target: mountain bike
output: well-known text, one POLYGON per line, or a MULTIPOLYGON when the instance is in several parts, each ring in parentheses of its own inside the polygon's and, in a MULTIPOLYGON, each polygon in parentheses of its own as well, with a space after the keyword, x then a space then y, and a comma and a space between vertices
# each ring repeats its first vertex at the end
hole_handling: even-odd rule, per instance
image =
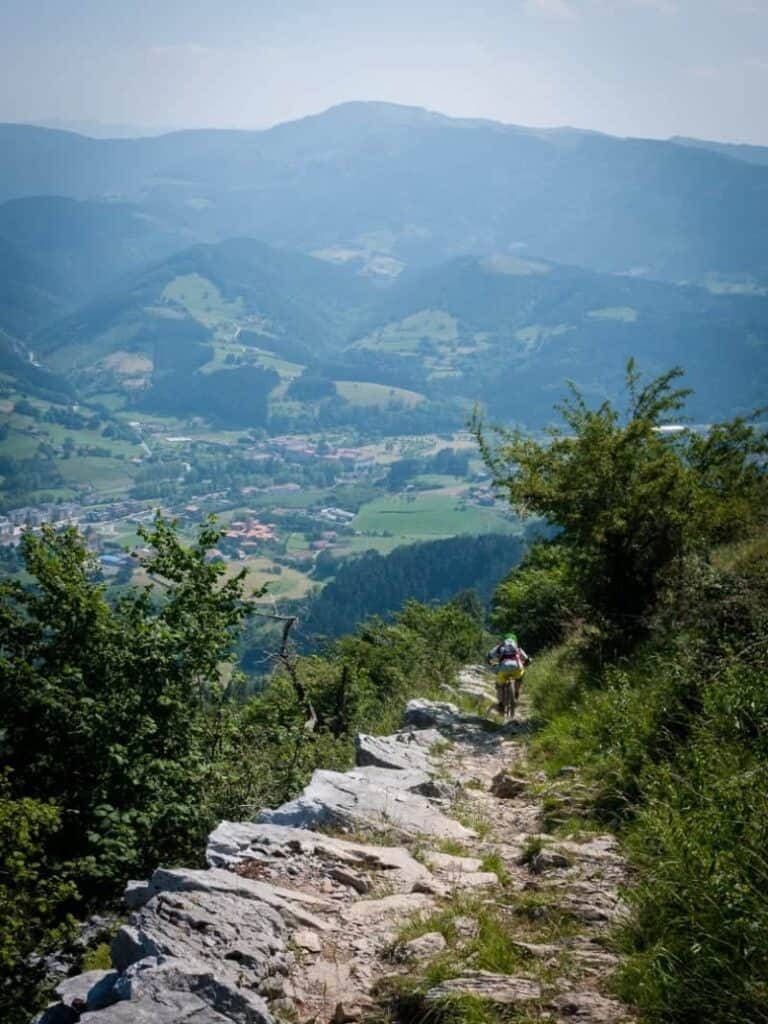
POLYGON ((497 707, 499 712, 505 720, 513 718, 516 706, 516 682, 522 679, 525 669, 521 667, 509 668, 503 668, 499 666, 496 671, 496 681, 497 707))

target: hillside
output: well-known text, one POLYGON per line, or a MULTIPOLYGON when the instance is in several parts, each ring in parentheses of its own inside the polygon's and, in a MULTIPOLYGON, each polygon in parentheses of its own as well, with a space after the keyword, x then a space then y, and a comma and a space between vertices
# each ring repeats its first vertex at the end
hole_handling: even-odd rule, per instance
POLYGON ((370 551, 356 558, 335 565, 336 575, 312 601, 302 621, 302 632, 309 642, 315 642, 318 636, 325 638, 339 636, 348 631, 348 623, 377 615, 390 616, 409 600, 429 602, 450 600, 457 593, 472 589, 484 605, 507 568, 519 562, 525 547, 525 534, 493 535, 458 537, 414 544, 399 548, 384 557, 376 551, 370 551))
POLYGON ((0 237, 0 328, 18 337, 26 337, 63 315, 71 308, 59 290, 53 272, 43 263, 37 262, 22 251, 12 242, 0 237))
POLYGON ((669 140, 679 145, 707 150, 749 163, 761 166, 768 166, 768 147, 744 144, 726 143, 678 136, 669 140))
POLYGON ((465 257, 418 274, 404 275, 392 290, 379 297, 365 334, 344 354, 352 363, 368 361, 370 374, 378 364, 391 374, 399 372, 403 380, 432 394, 481 399, 495 415, 540 424, 548 415, 552 392, 565 379, 574 379, 590 397, 603 398, 617 393, 627 359, 635 354, 652 373, 676 363, 684 366, 695 395, 690 414, 707 419, 760 405, 768 383, 768 300, 763 296, 713 295, 700 288, 674 286, 623 276, 600 274, 577 268, 507 256, 484 259, 465 257))
POLYGON ((71 401, 74 393, 71 384, 62 377, 50 372, 33 361, 27 348, 16 338, 0 329, 0 377, 2 377, 3 393, 5 393, 5 384, 10 380, 26 393, 57 401, 71 401))
POLYGON ((667 278, 700 278, 713 273, 765 276, 768 272, 768 243, 760 227, 768 180, 767 168, 692 146, 563 130, 543 131, 478 120, 454 119, 419 109, 380 103, 348 103, 321 114, 256 132, 206 131, 182 132, 153 138, 105 140, 29 126, 0 125, 0 200, 51 193, 84 200, 117 196, 200 240, 212 241, 243 234, 304 251, 321 250, 328 259, 357 262, 380 274, 394 274, 404 263, 427 265, 470 250, 485 253, 513 246, 558 262, 574 263, 605 271, 636 271, 667 278))
MULTIPOLYGON (((704 420, 759 406, 767 382, 768 300, 764 296, 714 295, 703 289, 606 274, 514 256, 462 257, 422 272, 406 272, 389 288, 376 287, 350 269, 243 238, 213 245, 197 245, 123 278, 118 288, 33 336, 31 345, 52 369, 68 375, 85 395, 112 392, 123 403, 187 414, 222 415, 228 389, 245 386, 243 375, 260 371, 250 384, 270 405, 254 407, 252 425, 277 415, 285 426, 308 413, 326 425, 344 423, 345 408, 388 403, 387 392, 401 405, 412 407, 425 400, 455 408, 458 424, 476 399, 503 418, 539 425, 549 417, 551 389, 571 377, 592 397, 615 394, 627 359, 634 354, 653 372, 674 362, 686 366, 697 396, 691 413, 704 420)), ((246 408, 236 422, 248 424, 246 408)))
POLYGON ((267 411, 259 404, 282 380, 291 381, 321 351, 346 334, 346 323, 368 299, 370 284, 347 271, 304 255, 282 251, 249 239, 234 239, 214 246, 197 245, 125 276, 117 287, 35 335, 32 344, 49 366, 70 376, 85 395, 112 390, 124 398, 140 393, 143 405, 180 414, 228 415, 228 404, 237 405, 233 390, 242 390, 243 411, 232 422, 262 423, 267 411), (254 390, 254 412, 250 420, 247 412, 249 388, 254 390))
MULTIPOLYGON (((43 271, 48 284, 65 308, 71 309, 91 299, 117 279, 140 264, 159 259, 187 246, 193 239, 134 206, 125 203, 76 201, 56 196, 36 196, 0 204, 0 238, 43 271)), ((5 313, 5 303, 0 303, 0 317, 5 313)))

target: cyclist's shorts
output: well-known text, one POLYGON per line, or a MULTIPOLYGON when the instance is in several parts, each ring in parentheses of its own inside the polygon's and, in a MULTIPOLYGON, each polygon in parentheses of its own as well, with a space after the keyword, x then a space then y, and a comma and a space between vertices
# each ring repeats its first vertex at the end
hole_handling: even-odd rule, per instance
POLYGON ((524 674, 524 668, 515 666, 499 666, 497 673, 497 683, 504 683, 513 680, 521 679, 524 674))

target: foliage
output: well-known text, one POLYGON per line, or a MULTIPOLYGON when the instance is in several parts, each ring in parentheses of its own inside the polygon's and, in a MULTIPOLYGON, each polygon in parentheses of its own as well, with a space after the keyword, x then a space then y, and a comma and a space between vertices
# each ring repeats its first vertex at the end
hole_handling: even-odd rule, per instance
POLYGON ((333 381, 323 376, 316 369, 306 368, 301 375, 293 380, 286 391, 286 397, 299 401, 313 401, 336 396, 336 387, 333 381))
POLYGON ((0 779, 0 944, 0 1017, 9 1024, 26 1024, 33 1012, 43 982, 42 971, 31 965, 31 969, 22 970, 22 964, 61 943, 67 936, 70 922, 64 910, 75 893, 74 884, 61 875, 51 877, 47 870, 45 850, 46 841, 60 829, 61 815, 54 804, 25 797, 13 798, 7 774, 0 779))
POLYGON ((768 438, 742 418, 715 427, 702 439, 692 431, 664 429, 679 415, 688 392, 673 386, 682 373, 678 368, 644 384, 631 359, 627 368, 627 408, 622 414, 609 400, 592 409, 573 385, 570 397, 558 406, 566 428, 552 428, 544 442, 517 431, 498 430, 499 446, 493 451, 476 421, 475 432, 496 485, 506 490, 515 509, 538 514, 560 530, 559 540, 592 620, 604 627, 606 649, 625 648, 641 634, 673 567, 680 564, 688 552, 704 552, 716 541, 731 538, 764 519, 768 501, 767 478, 758 460, 768 452, 768 438))
POLYGON ((481 600, 486 600, 498 580, 509 565, 517 562, 523 549, 523 540, 515 536, 488 534, 417 543, 398 548, 385 557, 373 551, 339 564, 334 580, 328 583, 312 604, 304 624, 305 632, 334 637, 348 631, 351 624, 370 615, 391 615, 410 597, 422 601, 447 600, 468 587, 475 588, 481 600))
POLYGON ((578 591, 571 577, 567 554, 560 545, 549 543, 538 543, 531 547, 518 567, 512 569, 496 588, 493 595, 491 621, 494 630, 500 633, 514 631, 518 634, 528 651, 535 651, 559 643, 583 611, 578 591))
POLYGON ((554 773, 563 764, 580 764, 589 796, 583 811, 623 830, 638 878, 627 894, 632 913, 620 939, 628 958, 618 978, 619 993, 637 1004, 650 1022, 693 1022, 705 1018, 719 1024, 768 1019, 764 979, 768 970, 768 873, 765 863, 768 766, 768 703, 765 680, 768 669, 768 558, 761 538, 717 569, 700 559, 687 559, 682 575, 662 597, 651 622, 650 636, 632 656, 598 670, 578 659, 578 642, 538 660, 529 675, 537 712, 546 725, 534 740, 533 755, 554 773))
POLYGON ((579 765, 582 786, 568 813, 599 820, 623 831, 637 877, 627 896, 632 913, 620 936, 627 957, 616 982, 620 994, 636 1004, 648 1022, 694 1022, 705 1018, 715 1024, 768 1020, 768 904, 767 833, 768 729, 768 546, 763 532, 766 506, 765 436, 741 418, 703 432, 662 430, 666 418, 679 410, 684 393, 673 389, 676 370, 642 386, 632 363, 628 370, 629 410, 623 416, 607 402, 593 411, 576 392, 562 408, 569 432, 553 431, 547 443, 505 433, 499 451, 492 452, 480 434, 485 456, 515 504, 526 504, 560 530, 555 545, 542 548, 501 584, 494 601, 496 620, 540 630, 544 642, 566 641, 538 658, 527 679, 541 729, 532 741, 532 756, 553 775, 565 764, 579 765))
POLYGON ((410 601, 390 624, 373 619, 323 653, 302 659, 287 648, 264 692, 244 704, 237 702, 241 679, 230 671, 242 627, 252 610, 241 574, 227 579, 224 566, 207 558, 221 535, 211 523, 204 523, 191 546, 181 545, 173 525, 160 518, 141 535, 151 551, 144 566, 153 584, 140 590, 129 586, 111 604, 82 537, 73 529, 25 535, 22 551, 33 586, 3 581, 0 611, 0 699, 7 710, 0 749, 0 765, 7 773, 0 796, 0 865, 2 997, 7 1004, 32 1009, 39 983, 32 956, 63 940, 69 912, 81 913, 117 896, 128 877, 148 875, 160 863, 199 861, 207 832, 223 817, 242 817, 294 796, 316 767, 345 769, 354 762, 353 734, 396 728, 405 700, 417 694, 436 693, 464 660, 475 656, 483 643, 482 621, 459 606, 427 607, 410 601), (308 730, 307 707, 313 708, 312 728, 308 730))
POLYGON ((214 771, 225 695, 219 680, 221 663, 229 660, 234 635, 248 611, 240 576, 223 582, 221 567, 207 563, 206 554, 219 532, 205 524, 192 547, 182 547, 171 525, 160 519, 142 536, 153 549, 146 568, 163 586, 162 598, 149 588, 129 591, 112 606, 95 577, 96 566, 81 536, 71 529, 58 533, 46 526, 38 537, 27 533, 22 544, 27 568, 36 583, 29 590, 12 581, 3 582, 0 621, 0 700, 6 710, 0 763, 8 772, 1 807, 3 849, 17 850, 3 865, 8 913, 4 915, 2 947, 5 998, 23 1002, 36 980, 29 956, 62 939, 63 901, 73 910, 116 895, 128 876, 149 874, 160 861, 197 857, 215 815, 209 778, 214 771))

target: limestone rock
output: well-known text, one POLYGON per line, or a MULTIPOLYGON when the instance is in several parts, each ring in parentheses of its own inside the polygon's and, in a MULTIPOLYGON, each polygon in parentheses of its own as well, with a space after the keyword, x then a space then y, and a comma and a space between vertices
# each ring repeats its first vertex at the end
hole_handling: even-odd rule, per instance
POLYGON ((495 697, 494 684, 488 673, 480 666, 466 666, 458 672, 456 689, 462 693, 483 699, 493 700, 495 697))
POLYGON ((408 702, 405 711, 405 720, 407 724, 418 729, 424 729, 443 726, 451 727, 460 719, 461 713, 457 705, 447 702, 436 702, 418 698, 408 702))
POLYGON ((113 991, 119 973, 115 970, 93 970, 63 980, 56 986, 54 993, 59 1000, 70 1006, 75 999, 82 999, 86 1004, 88 1010, 97 1010, 116 1002, 119 996, 113 991))
POLYGON ((545 848, 534 854, 529 863, 529 867, 532 873, 537 874, 541 874, 554 869, 562 869, 570 866, 570 861, 568 857, 554 849, 547 849, 545 848))
POLYGON ((411 731, 390 736, 378 737, 365 734, 358 734, 355 739, 356 762, 358 766, 374 766, 387 769, 404 770, 410 769, 428 773, 433 768, 428 755, 419 743, 415 742, 411 731))
POLYGON ((479 924, 476 919, 467 915, 461 915, 453 919, 453 926, 459 939, 470 939, 475 937, 478 933, 479 924))
POLYGON ((419 893, 437 896, 447 896, 450 892, 450 887, 444 883, 435 878, 431 878, 427 881, 419 880, 413 883, 410 891, 413 893, 419 893))
POLYGON ((456 705, 448 702, 437 702, 420 699, 415 699, 408 702, 405 712, 405 720, 407 725, 417 729, 437 729, 443 738, 448 737, 455 740, 477 740, 494 738, 491 742, 496 742, 499 735, 503 734, 505 727, 495 724, 481 716, 462 713, 456 705))
POLYGON ((501 1005, 514 1005, 541 998, 541 990, 539 984, 529 979, 480 971, 468 971, 462 977, 445 981, 430 989, 426 995, 426 1002, 435 1002, 452 996, 467 995, 501 1005))
POLYGON ((573 882, 563 896, 563 906, 576 917, 590 924, 614 923, 624 917, 627 912, 627 908, 616 892, 601 885, 588 882, 573 882))
POLYGON ((569 840, 560 841, 557 848, 565 852, 576 860, 607 862, 620 862, 620 850, 618 841, 614 836, 606 835, 597 835, 584 842, 569 840))
POLYGON ((144 905, 153 895, 153 891, 150 884, 145 881, 130 880, 127 884, 123 894, 123 900, 127 907, 132 910, 138 909, 144 905))
POLYGON ((206 857, 211 866, 234 866, 245 861, 255 860, 270 864, 312 857, 370 871, 384 872, 406 889, 417 881, 430 882, 432 874, 403 847, 393 847, 356 843, 309 830, 272 824, 234 823, 224 821, 209 837, 206 857))
POLYGON ((506 771, 502 770, 493 777, 490 790, 493 795, 501 799, 513 799, 522 794, 528 786, 526 780, 509 775, 506 771))
POLYGON ((408 726, 394 734, 398 737, 404 737, 408 743, 413 744, 421 748, 429 754, 436 744, 443 746, 447 744, 451 745, 444 735, 436 728, 432 728, 412 727, 408 726))
POLYGON ((120 1000, 93 1017, 100 1024, 120 1024, 137 1021, 170 1024, 194 1019, 195 1024, 271 1024, 272 1018, 258 989, 278 992, 289 966, 284 953, 289 929, 307 925, 317 931, 329 927, 318 915, 329 911, 333 905, 310 894, 273 886, 214 868, 207 871, 158 869, 149 884, 153 895, 118 932, 112 944, 113 962, 120 973, 114 982, 113 993, 120 1000))
MULTIPOLYGON (((212 1008, 199 996, 192 993, 167 993, 161 999, 148 999, 129 1003, 125 1002, 117 1003, 103 1011, 86 1013, 80 1017, 80 1024, 232 1024, 236 1019, 222 1014, 212 1008)), ((248 1024, 273 1023, 272 1016, 262 1016, 260 1021, 257 1017, 248 1018, 248 1024)))
POLYGON ((630 1020, 630 1015, 624 1005, 615 1000, 607 998, 592 990, 562 993, 553 999, 551 1005, 556 1010, 564 1017, 569 1020, 587 1022, 591 1024, 612 1024, 630 1020))
POLYGON ((300 797, 273 810, 261 811, 258 822, 302 828, 332 827, 353 830, 390 831, 406 837, 425 834, 446 838, 466 838, 475 834, 445 815, 426 798, 413 790, 431 779, 423 773, 372 768, 360 768, 346 773, 316 770, 300 797))
POLYGON ((292 936, 294 943, 300 948, 309 952, 315 953, 319 953, 322 948, 321 940, 317 932, 307 929, 298 929, 292 936))
POLYGON ((419 960, 435 956, 444 950, 447 946, 446 940, 440 932, 430 932, 402 944, 396 950, 397 959, 404 961, 419 960))
POLYGON ((146 955, 144 949, 141 938, 136 928, 129 924, 121 927, 113 938, 110 949, 112 962, 117 971, 123 971, 146 955))
POLYGON ((558 956, 563 948, 553 943, 534 943, 516 940, 512 943, 516 950, 525 956, 539 958, 548 958, 558 956))
POLYGON ((360 901, 350 906, 346 912, 346 919, 352 921, 361 921, 379 918, 394 917, 405 917, 413 913, 430 909, 434 906, 434 901, 429 895, 416 893, 409 894, 397 894, 374 900, 366 900, 360 901))
POLYGON ((352 888, 360 894, 365 894, 370 891, 371 885, 368 879, 363 875, 356 873, 345 868, 336 866, 331 868, 329 872, 330 877, 344 885, 352 888))
POLYGON ((494 886, 498 884, 498 876, 493 872, 467 872, 456 875, 452 880, 452 884, 454 888, 465 889, 473 889, 494 886))
MULTIPOLYGON (((327 926, 315 914, 327 912, 333 908, 328 901, 305 892, 276 886, 217 869, 200 870, 186 869, 156 869, 151 883, 155 890, 163 894, 179 893, 198 894, 209 897, 208 903, 218 900, 236 900, 240 909, 231 920, 237 924, 243 914, 247 914, 249 903, 260 905, 273 913, 267 916, 265 910, 261 910, 266 925, 268 917, 273 934, 277 934, 288 925, 295 927, 304 925, 322 930, 327 926)), ((205 898, 196 902, 202 906, 206 904, 205 898)))
POLYGON ((452 874, 456 874, 470 872, 476 872, 480 870, 482 862, 479 858, 461 856, 446 854, 434 851, 430 851, 425 858, 430 867, 434 869, 452 874))
POLYGON ((151 1002, 163 1005, 169 998, 176 999, 185 995, 194 995, 208 1008, 221 1016, 222 1020, 237 1022, 237 1024, 268 1024, 272 1019, 264 1000, 249 988, 238 985, 234 973, 229 977, 224 973, 214 972, 208 963, 187 958, 181 959, 170 957, 161 961, 149 959, 135 966, 124 975, 118 987, 126 1006, 151 1002))

